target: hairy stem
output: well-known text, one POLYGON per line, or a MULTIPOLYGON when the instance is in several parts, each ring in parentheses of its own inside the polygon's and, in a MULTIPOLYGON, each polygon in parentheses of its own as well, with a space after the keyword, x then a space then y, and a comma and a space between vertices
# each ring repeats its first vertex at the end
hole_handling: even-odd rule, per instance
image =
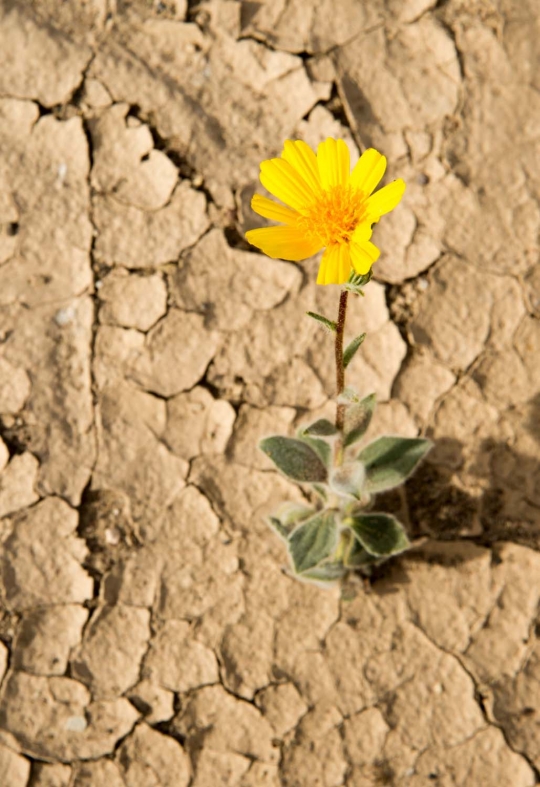
MULTIPOLYGON (((348 290, 343 290, 340 295, 338 320, 335 341, 336 380, 337 396, 343 392, 345 383, 345 371, 343 363, 343 342, 348 294, 348 290)), ((345 405, 338 404, 336 415, 336 428, 341 431, 344 425, 345 405)))

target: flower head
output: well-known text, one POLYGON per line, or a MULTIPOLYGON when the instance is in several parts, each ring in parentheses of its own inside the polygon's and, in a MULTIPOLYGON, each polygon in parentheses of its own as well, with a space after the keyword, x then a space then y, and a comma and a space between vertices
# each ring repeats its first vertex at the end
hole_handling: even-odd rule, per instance
POLYGON ((348 147, 343 140, 329 138, 319 144, 316 155, 304 141, 285 141, 281 157, 263 161, 260 166, 260 179, 263 186, 285 205, 281 205, 261 195, 254 195, 251 205, 254 211, 265 218, 281 222, 281 226, 263 227, 246 232, 247 240, 271 257, 295 261, 304 260, 325 247, 317 278, 317 284, 341 284, 347 282, 352 267, 357 274, 366 274, 381 252, 371 241, 372 225, 398 204, 405 190, 405 182, 400 178, 372 194, 382 178, 386 168, 386 158, 374 149, 369 149, 364 152, 351 173, 348 147))

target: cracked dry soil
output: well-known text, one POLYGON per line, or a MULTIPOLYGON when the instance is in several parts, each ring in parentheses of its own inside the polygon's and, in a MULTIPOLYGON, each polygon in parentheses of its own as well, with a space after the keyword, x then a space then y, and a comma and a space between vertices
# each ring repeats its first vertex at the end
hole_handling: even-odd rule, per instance
POLYGON ((2 578, 0 600, 0 786, 7 787, 523 787, 540 783, 540 266, 540 16, 537 0, 283 0, 273 2, 165 0, 0 0, 0 533, 2 578), (255 255, 241 237, 258 220, 249 210, 261 160, 278 154, 285 138, 302 138, 314 145, 328 135, 347 139, 354 160, 369 145, 389 157, 389 177, 403 177, 409 185, 403 202, 374 233, 383 253, 365 297, 351 304, 347 331, 369 335, 347 378, 365 393, 376 392, 380 403, 372 433, 428 434, 437 446, 400 495, 386 495, 379 503, 404 519, 418 546, 380 572, 369 591, 352 580, 341 594, 295 582, 284 574, 285 550, 261 518, 283 499, 300 499, 300 491, 276 474, 255 447, 260 437, 333 412, 333 356, 328 337, 304 312, 337 310, 336 288, 315 286, 318 259, 297 265, 255 255))

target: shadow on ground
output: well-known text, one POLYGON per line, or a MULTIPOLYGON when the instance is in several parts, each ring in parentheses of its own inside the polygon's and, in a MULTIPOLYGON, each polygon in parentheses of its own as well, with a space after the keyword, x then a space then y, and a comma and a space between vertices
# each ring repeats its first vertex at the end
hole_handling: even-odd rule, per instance
MULTIPOLYGON (((378 495, 375 508, 393 513, 405 523, 413 540, 425 537, 435 541, 451 541, 469 539, 479 545, 490 546, 497 542, 511 541, 540 551, 540 503, 538 496, 540 473, 540 459, 519 452, 506 443, 488 439, 480 443, 471 460, 466 460, 464 444, 456 440, 446 438, 435 441, 431 462, 426 460, 402 489, 378 495), (475 491, 466 488, 460 481, 460 472, 466 466, 466 477, 475 482, 475 491)), ((530 435, 540 444, 540 395, 532 401, 527 426, 530 435)), ((414 552, 422 560, 422 549, 414 552)), ((383 566, 380 573, 386 574, 383 566)))

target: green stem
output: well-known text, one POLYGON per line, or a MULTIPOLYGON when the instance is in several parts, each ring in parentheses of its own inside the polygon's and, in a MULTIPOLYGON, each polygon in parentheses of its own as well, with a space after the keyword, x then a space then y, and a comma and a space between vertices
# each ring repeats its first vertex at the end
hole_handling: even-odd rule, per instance
POLYGON ((334 560, 344 562, 347 555, 350 550, 352 535, 351 531, 348 529, 346 529, 341 532, 339 540, 338 545, 334 554, 334 560))
MULTIPOLYGON (((336 378, 337 397, 343 392, 345 384, 345 370, 343 364, 343 342, 348 294, 348 290, 343 290, 340 295, 339 308, 335 344, 336 378)), ((336 415, 336 428, 341 431, 344 425, 345 405, 338 404, 336 415)))

